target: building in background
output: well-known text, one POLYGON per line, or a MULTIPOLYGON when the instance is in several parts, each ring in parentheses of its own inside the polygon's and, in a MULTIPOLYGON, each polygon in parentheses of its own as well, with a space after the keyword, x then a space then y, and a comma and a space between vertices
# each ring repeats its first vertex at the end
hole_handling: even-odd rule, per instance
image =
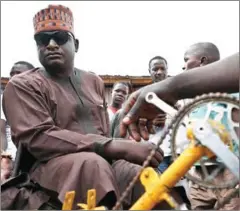
MULTIPOLYGON (((152 83, 151 78, 150 76, 128 76, 110 75, 101 75, 99 76, 103 79, 105 86, 105 98, 108 104, 110 102, 111 98, 111 93, 113 85, 116 82, 123 81, 128 82, 131 84, 131 88, 130 92, 132 92, 142 87, 152 83)), ((9 78, 5 77, 1 77, 1 92, 3 91, 5 87, 9 80, 9 78)))

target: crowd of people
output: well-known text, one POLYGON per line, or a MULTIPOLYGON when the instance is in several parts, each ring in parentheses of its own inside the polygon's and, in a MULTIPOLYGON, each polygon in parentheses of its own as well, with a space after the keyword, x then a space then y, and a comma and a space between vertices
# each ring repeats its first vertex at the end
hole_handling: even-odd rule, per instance
MULTIPOLYGON (((225 59, 220 59, 220 52, 216 45, 210 42, 201 42, 190 45, 183 57, 184 62, 183 73, 170 77, 168 73, 168 61, 162 56, 156 56, 149 61, 148 70, 152 80, 152 84, 131 93, 131 85, 126 82, 118 82, 113 85, 111 103, 107 104, 104 93, 104 84, 101 78, 93 73, 78 69, 74 65, 74 57, 78 50, 79 43, 74 34, 73 15, 70 9, 61 5, 51 5, 34 15, 34 37, 37 47, 39 60, 42 66, 36 68, 30 63, 23 61, 16 62, 10 72, 10 79, 1 97, 2 108, 1 115, 1 181, 2 185, 1 202, 2 209, 61 209, 66 192, 75 190, 74 209, 77 209, 77 203, 86 203, 88 190, 94 188, 97 192, 97 205, 111 209, 134 177, 141 168, 142 164, 156 144, 151 141, 151 136, 147 126, 152 125, 151 132, 163 131, 172 118, 144 101, 147 92, 153 91, 162 99, 178 109, 185 105, 186 101, 200 94, 212 92, 227 92, 239 97, 239 55, 235 54, 225 59), (28 176, 23 178, 23 174, 28 176)), ((189 209, 200 210, 213 209, 220 200, 228 195, 234 189, 224 189, 218 192, 189 183, 183 179, 171 191, 171 195, 181 206, 185 210, 189 209)), ((172 163, 169 137, 166 137, 150 162, 150 166, 156 169, 159 174, 163 173, 172 163)), ((139 180, 122 203, 122 209, 128 209, 145 191, 139 180)), ((219 183, 223 180, 230 180, 234 177, 229 170, 225 169, 215 178, 215 182, 219 183)), ((220 209, 233 210, 239 207, 239 196, 232 199, 220 209)), ((206 115, 206 110, 202 107, 190 114, 194 118, 201 118, 206 115)), ((172 209, 166 202, 160 202, 154 209, 163 210, 172 209)), ((203 172, 196 162, 193 173, 200 177, 203 172)), ((214 162, 207 166, 209 171, 213 171, 220 163, 214 162)), ((223 124, 228 125, 227 120, 222 120, 223 124)))

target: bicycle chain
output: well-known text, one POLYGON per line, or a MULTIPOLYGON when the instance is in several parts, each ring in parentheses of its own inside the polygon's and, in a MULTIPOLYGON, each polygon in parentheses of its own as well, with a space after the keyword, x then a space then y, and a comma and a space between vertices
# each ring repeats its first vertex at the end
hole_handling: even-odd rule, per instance
MULTIPOLYGON (((120 208, 123 201, 127 196, 131 190, 138 180, 142 172, 149 164, 152 158, 161 144, 168 134, 171 134, 171 131, 175 125, 178 121, 183 119, 183 118, 182 114, 189 110, 189 108, 193 105, 197 103, 199 103, 203 100, 214 98, 214 99, 219 98, 221 98, 221 100, 230 98, 235 101, 238 102, 235 98, 226 93, 210 93, 208 94, 204 94, 200 96, 198 96, 192 99, 191 102, 187 103, 184 107, 180 108, 180 109, 176 115, 172 118, 167 128, 165 128, 161 137, 159 137, 159 141, 157 142, 156 146, 150 153, 146 159, 143 163, 142 167, 140 170, 132 180, 129 184, 125 190, 121 195, 119 199, 116 203, 112 210, 117 210, 120 208)), ((222 206, 226 203, 221 202, 221 206, 222 206)))

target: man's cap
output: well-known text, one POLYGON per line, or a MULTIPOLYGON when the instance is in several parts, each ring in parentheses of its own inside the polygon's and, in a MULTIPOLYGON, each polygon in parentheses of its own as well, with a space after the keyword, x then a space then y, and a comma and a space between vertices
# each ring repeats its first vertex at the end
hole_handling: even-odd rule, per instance
POLYGON ((34 34, 36 34, 40 32, 49 31, 66 31, 70 32, 74 35, 73 15, 70 9, 67 7, 60 5, 49 5, 48 8, 43 9, 38 12, 34 17, 33 19, 34 29, 34 34))

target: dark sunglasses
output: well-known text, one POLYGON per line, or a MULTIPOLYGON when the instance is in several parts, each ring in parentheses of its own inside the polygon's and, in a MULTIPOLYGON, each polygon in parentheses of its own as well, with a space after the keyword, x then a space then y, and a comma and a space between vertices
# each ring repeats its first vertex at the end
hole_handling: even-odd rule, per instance
POLYGON ((35 35, 34 38, 38 46, 47 46, 49 43, 52 38, 57 44, 58 45, 64 45, 69 39, 71 36, 74 39, 73 35, 71 33, 64 31, 59 31, 55 32, 42 32, 35 35))

